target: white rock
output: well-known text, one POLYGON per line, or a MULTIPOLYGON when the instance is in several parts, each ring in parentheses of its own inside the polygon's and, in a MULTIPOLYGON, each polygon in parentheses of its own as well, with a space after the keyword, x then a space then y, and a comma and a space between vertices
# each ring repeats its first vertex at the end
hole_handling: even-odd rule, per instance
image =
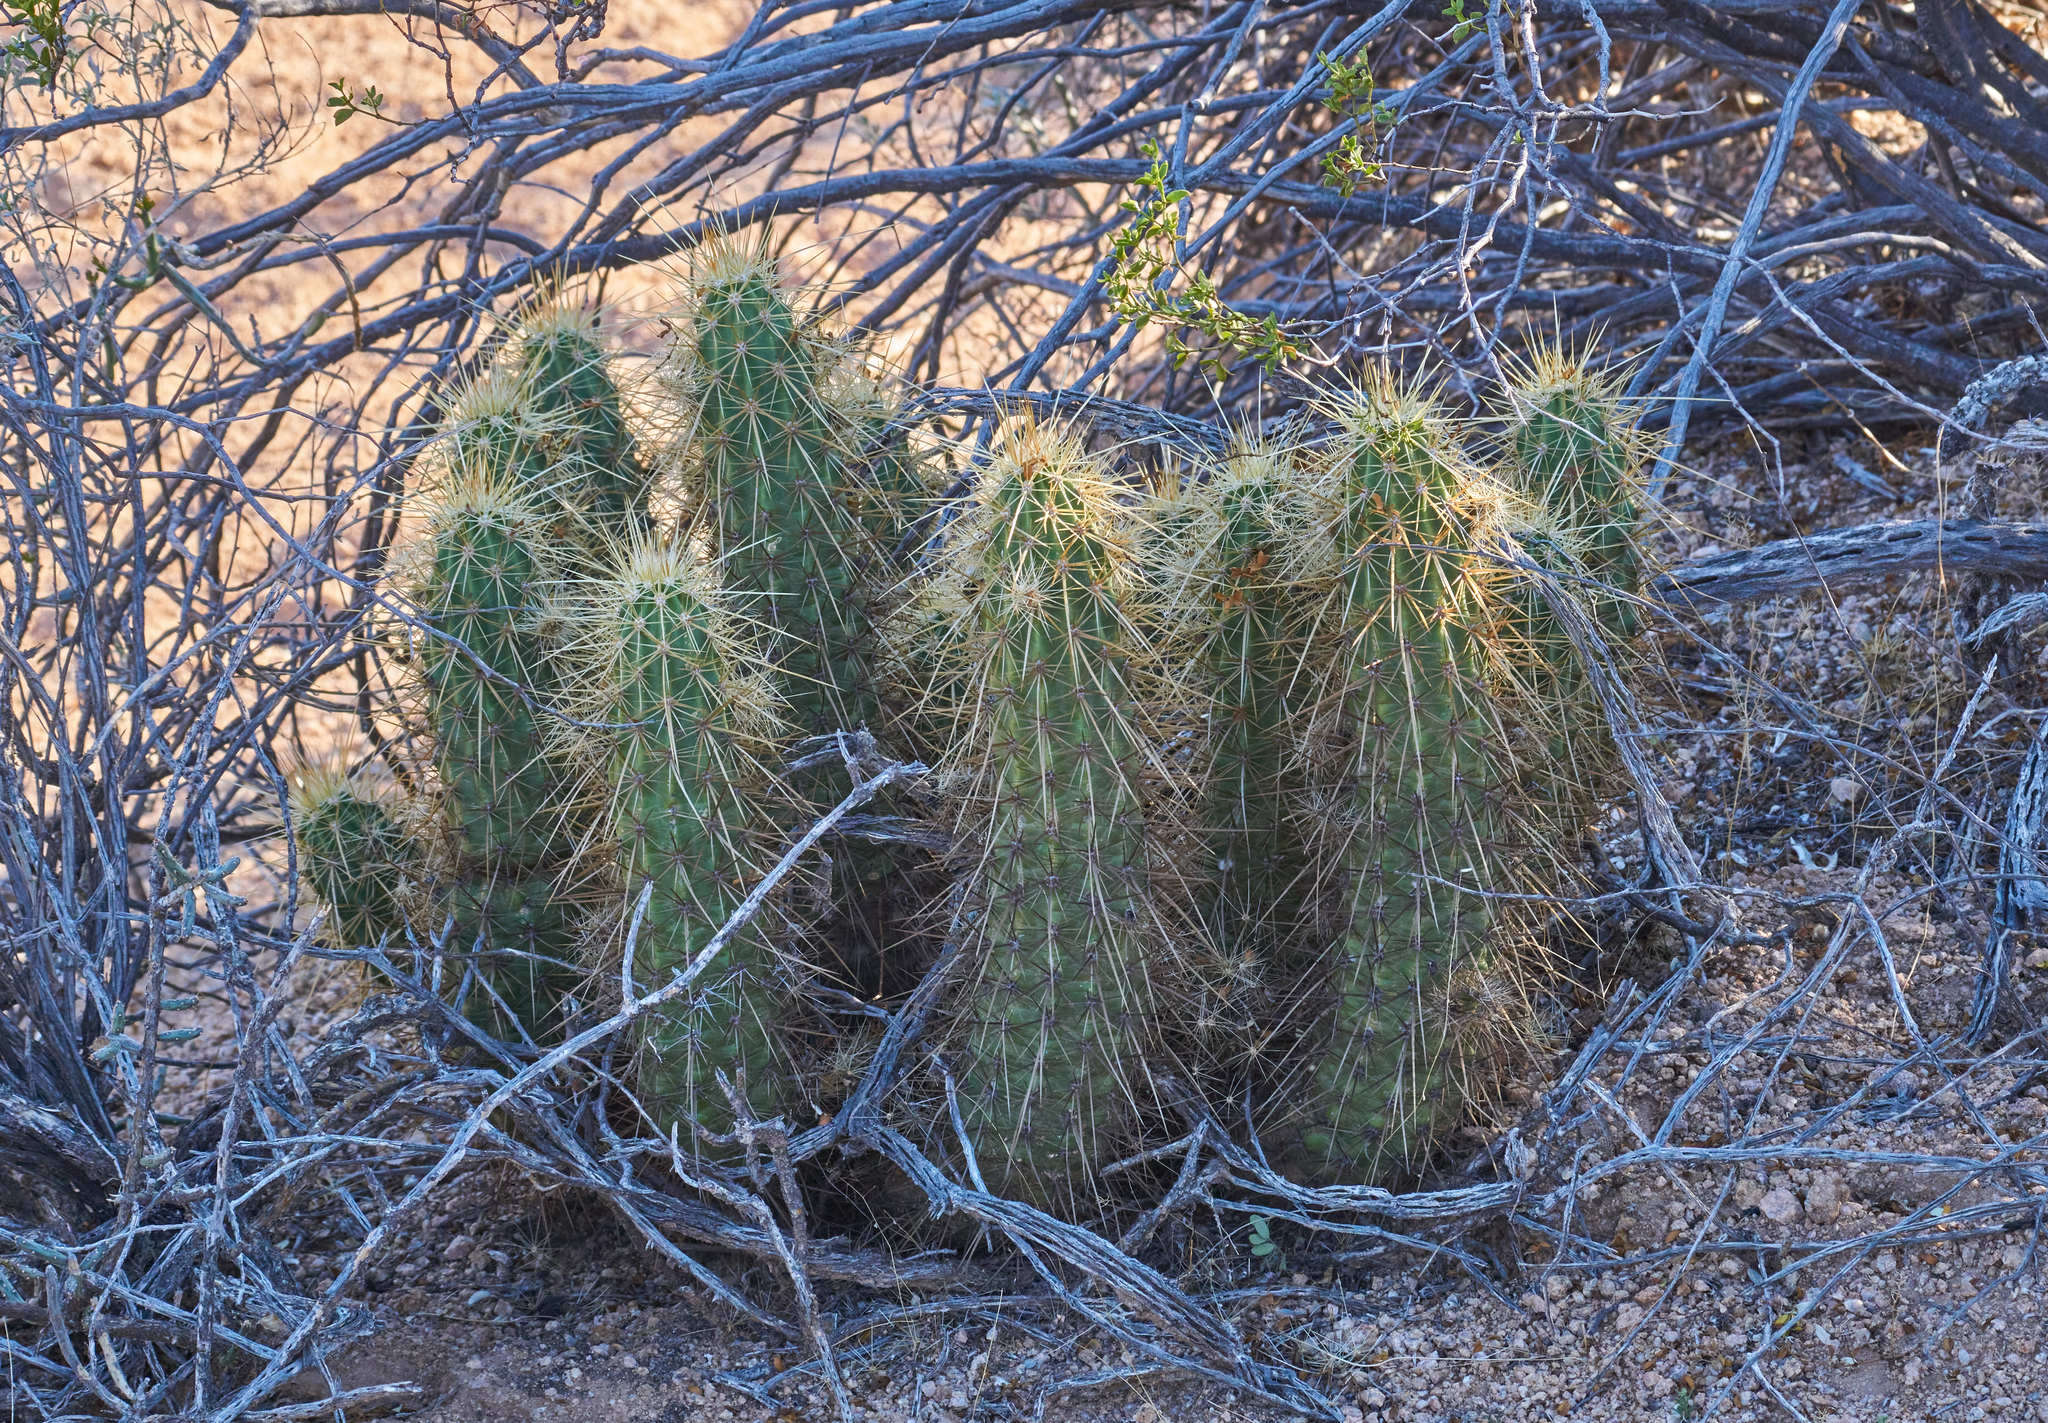
POLYGON ((1797 1219, 1800 1212, 1800 1203, 1789 1189, 1781 1186, 1774 1188, 1765 1194, 1758 1203, 1760 1210, 1771 1221, 1778 1224, 1788 1224, 1797 1219))

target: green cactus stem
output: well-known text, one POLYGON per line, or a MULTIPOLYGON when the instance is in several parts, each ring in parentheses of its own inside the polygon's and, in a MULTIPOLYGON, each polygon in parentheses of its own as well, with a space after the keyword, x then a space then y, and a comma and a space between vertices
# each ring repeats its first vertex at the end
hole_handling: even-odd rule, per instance
POLYGON ((444 443, 444 462, 451 471, 484 470, 525 496, 533 513, 549 519, 565 515, 574 544, 592 549, 644 526, 651 471, 636 448, 593 312, 565 303, 551 303, 523 320, 488 373, 465 389, 452 405, 444 443))
POLYGON ((407 923, 405 911, 408 888, 419 876, 418 856, 400 824, 394 797, 371 781, 335 765, 317 764, 296 774, 291 790, 292 829, 304 881, 330 915, 324 928, 328 941, 341 949, 402 941, 407 923))
POLYGON ((944 765, 958 843, 966 855, 963 911, 957 923, 973 970, 963 992, 958 1081, 963 1112, 991 1188, 1042 1204, 1081 1209, 1095 1198, 1095 1176, 1152 1092, 1149 1064, 1156 1020, 1148 969, 1158 930, 1148 897, 1146 832, 1141 787, 1150 760, 1147 738, 1133 722, 1133 683, 1140 657, 1127 604, 1138 582, 1115 488, 1095 460, 1060 432, 1021 423, 1005 428, 932 578, 921 586, 895 626, 911 649, 906 660, 926 669, 931 730, 950 750, 944 765))
POLYGON ((1198 632, 1188 657, 1208 728, 1205 792, 1198 815, 1215 867, 1211 939, 1227 960, 1240 963, 1240 978, 1271 955, 1285 907, 1299 890, 1306 866, 1290 815, 1303 790, 1295 751, 1297 722, 1308 710, 1304 664, 1307 591, 1295 581, 1288 519, 1304 493, 1287 449, 1240 447, 1186 492, 1168 591, 1183 617, 1193 617, 1198 632))
POLYGON ((498 866, 537 867, 558 849, 564 823, 557 797, 558 773, 547 757, 547 715, 541 701, 555 690, 552 663, 533 632, 549 593, 546 525, 529 500, 492 469, 455 476, 429 513, 427 539, 417 555, 413 596, 430 629, 419 650, 445 808, 463 857, 493 873, 498 866))
MULTIPOLYGON (((1534 562, 1557 579, 1554 594, 1577 600, 1609 643, 1609 654, 1621 657, 1640 625, 1634 600, 1643 572, 1635 532, 1641 501, 1641 471, 1649 450, 1613 383, 1595 376, 1578 360, 1557 348, 1543 348, 1518 372, 1508 392, 1507 482, 1523 497, 1517 537, 1534 562)), ((1528 790, 1536 799, 1584 818, 1615 771, 1614 748, 1604 733, 1604 713, 1583 663, 1543 589, 1526 579, 1517 597, 1523 657, 1522 694, 1541 750, 1529 758, 1528 790)))
POLYGON ((1311 728, 1313 796, 1307 817, 1320 874, 1329 970, 1310 997, 1306 1082, 1296 1086, 1311 1104, 1291 1149, 1295 1164, 1312 1177, 1356 1179, 1406 1167, 1433 1141, 1455 1106, 1456 1080, 1446 1043, 1454 978, 1484 953, 1495 916, 1479 892, 1495 885, 1500 828, 1494 789, 1502 783, 1505 749, 1488 692, 1497 646, 1491 564, 1477 556, 1485 514, 1469 467, 1426 402, 1383 383, 1335 412, 1345 431, 1331 459, 1328 516, 1332 582, 1317 614, 1318 723, 1311 728))
MULTIPOLYGON (((599 585, 573 636, 592 718, 610 724, 610 811, 629 903, 653 886, 631 964, 639 991, 650 991, 690 964, 740 905, 753 885, 759 839, 773 832, 771 782, 759 759, 781 730, 780 707, 768 677, 747 669, 745 644, 704 563, 684 549, 641 543, 599 585)), ((729 1130, 733 1116, 716 1074, 743 1084, 750 1110, 764 1118, 777 1110, 785 1069, 771 1030, 778 991, 775 950, 767 926, 758 917, 732 940, 687 995, 658 1010, 644 1032, 638 1077, 646 1101, 662 1128, 729 1130)))
POLYGON ((846 354, 812 332, 794 308, 771 260, 755 248, 727 239, 700 249, 690 277, 691 320, 675 366, 696 419, 687 433, 696 455, 699 500, 716 530, 721 579, 736 613, 765 628, 770 662, 780 671, 796 733, 811 734, 875 723, 879 710, 870 673, 873 633, 868 582, 881 560, 874 525, 887 521, 882 494, 854 465, 862 438, 873 428, 873 392, 841 370, 846 354))
POLYGON ((1591 373, 1581 361, 1554 347, 1539 350, 1510 386, 1510 464, 1518 490, 1537 505, 1539 528, 1548 535, 1540 544, 1555 572, 1583 575, 1622 596, 1601 598, 1596 606, 1612 637, 1628 637, 1637 621, 1627 597, 1638 589, 1642 562, 1635 532, 1640 508, 1645 442, 1621 399, 1617 384, 1591 373))

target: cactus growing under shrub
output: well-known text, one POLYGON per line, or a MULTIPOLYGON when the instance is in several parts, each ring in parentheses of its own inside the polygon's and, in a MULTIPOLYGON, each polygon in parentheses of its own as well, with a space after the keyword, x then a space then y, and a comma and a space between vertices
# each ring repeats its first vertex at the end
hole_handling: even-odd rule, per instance
POLYGON ((1651 450, 1613 383, 1586 370, 1582 362, 1555 348, 1543 348, 1515 372, 1506 395, 1505 481, 1521 496, 1516 517, 1522 550, 1557 581, 1549 594, 1526 582, 1517 595, 1529 728, 1537 743, 1529 764, 1529 785, 1540 798, 1585 812, 1593 795, 1612 775, 1612 743, 1604 733, 1604 713, 1585 667, 1549 598, 1570 598, 1589 615, 1616 657, 1623 657, 1640 620, 1633 600, 1642 579, 1642 555, 1633 532, 1640 513, 1642 468, 1651 450))
POLYGON ((1650 448, 1623 403, 1618 383, 1589 371, 1583 362, 1556 348, 1542 348, 1515 375, 1509 387, 1509 478, 1536 507, 1538 538, 1530 540, 1539 558, 1556 572, 1577 573, 1593 581, 1592 592, 1611 636, 1624 637, 1634 630, 1634 611, 1625 599, 1637 590, 1641 575, 1641 552, 1634 533, 1642 500, 1641 467, 1650 448))
POLYGON ((330 914, 325 928, 328 941, 342 948, 386 942, 404 937, 408 883, 418 877, 417 853, 401 826, 395 797, 364 775, 351 775, 342 765, 329 763, 310 766, 294 776, 289 798, 304 881, 330 914))
MULTIPOLYGON (((1164 510, 1066 431, 1010 420, 897 588, 882 644, 869 626, 914 463, 901 448, 875 462, 888 406, 807 318, 758 250, 721 242, 697 260, 666 388, 669 459, 650 475, 585 319, 557 312, 507 343, 504 361, 458 405, 407 582, 422 615, 419 719, 438 799, 433 814, 402 813, 372 792, 333 781, 299 796, 300 846, 342 937, 382 935, 423 901, 478 948, 495 997, 528 1027, 552 1028, 564 982, 546 963, 621 937, 631 906, 648 891, 629 975, 643 992, 692 962, 750 891, 773 843, 830 793, 816 772, 787 785, 773 766, 800 734, 872 723, 938 763, 932 803, 954 833, 954 883, 939 910, 962 952, 940 1044, 989 1185, 1051 1207, 1087 1208, 1103 1166, 1155 1107, 1163 1054, 1182 1077, 1220 1065, 1209 1043, 1181 1059, 1192 994, 1235 993, 1233 1022, 1268 1064, 1257 1126, 1294 1170, 1352 1180, 1409 1169, 1453 1120, 1489 1038, 1508 1037, 1519 924, 1487 892, 1542 887, 1566 822, 1583 808, 1601 731, 1569 642, 1514 568, 1513 536, 1566 582, 1633 585, 1636 441, 1614 392, 1555 356, 1534 363, 1491 446, 1385 379, 1322 408, 1336 434, 1318 444, 1249 444, 1199 466, 1164 510), (355 881, 349 865, 390 864, 405 895, 355 881)), ((725 1132, 732 1116, 719 1073, 744 1083, 748 1111, 764 1117, 791 1103, 792 1061, 777 1033, 789 996, 787 950, 847 907, 771 904, 642 1035, 638 1084, 661 1130, 725 1132)), ((899 873, 889 853, 853 846, 833 894, 899 873)), ((1588 601, 1614 638, 1632 628, 1620 599, 1588 601)))
POLYGON ((1134 712, 1142 659, 1129 600, 1139 591, 1128 518, 1103 467, 1066 434, 1027 422, 1006 425, 965 509, 949 529, 937 568, 917 587, 897 626, 907 663, 927 669, 921 711, 925 734, 944 749, 943 784, 963 867, 962 905, 955 922, 970 964, 961 992, 960 1099, 991 1187, 1044 1204, 1085 1202, 1138 1105, 1150 1099, 1156 1016, 1150 974, 1159 928, 1148 899, 1146 829, 1141 790, 1154 751, 1134 712))
POLYGON ((1159 627, 1195 698, 1193 719, 1206 733, 1197 757, 1200 792, 1190 807, 1192 839, 1200 844, 1203 864, 1188 886, 1195 944, 1184 955, 1198 1000, 1190 1024, 1205 1056, 1217 1059, 1256 1058, 1269 1035, 1260 1019, 1262 988, 1283 948, 1297 939, 1294 905, 1307 888, 1308 863, 1293 815, 1306 789, 1296 733, 1312 692, 1305 660, 1312 598, 1295 565, 1304 485, 1293 447, 1246 442, 1211 467, 1202 467, 1165 503, 1155 558, 1161 563, 1159 627))
POLYGON ((553 659, 534 631, 552 587, 547 524, 523 495, 489 470, 457 476, 432 507, 414 575, 414 600, 428 629, 418 655, 445 811, 462 857, 482 865, 539 866, 555 851, 564 825, 556 804, 560 771, 547 754, 547 699, 553 691, 553 659))
POLYGON ((534 511, 551 521, 564 520, 585 549, 643 524, 652 475, 627 424, 623 401, 592 313, 565 301, 541 307, 512 332, 493 367, 464 389, 453 404, 438 451, 440 467, 453 472, 483 472, 528 499, 534 511))
MULTIPOLYGON (((555 651, 544 615, 564 576, 581 571, 603 543, 643 524, 648 473, 638 457, 592 316, 565 303, 539 309, 511 334, 494 365, 454 399, 443 434, 423 460, 418 535, 404 553, 395 580, 418 610, 416 705, 410 725, 431 771, 431 807, 402 818, 413 827, 404 892, 380 905, 380 935, 409 928, 416 943, 436 939, 447 924, 449 952, 473 958, 490 985, 465 999, 465 1010, 501 1035, 548 1037, 557 1029, 562 997, 580 978, 573 856, 582 832, 564 799, 565 769, 552 752, 555 651)), ((380 894, 303 809, 297 830, 314 886, 351 934, 370 921, 346 907, 380 894)), ((400 840, 395 819, 379 834, 400 840)))

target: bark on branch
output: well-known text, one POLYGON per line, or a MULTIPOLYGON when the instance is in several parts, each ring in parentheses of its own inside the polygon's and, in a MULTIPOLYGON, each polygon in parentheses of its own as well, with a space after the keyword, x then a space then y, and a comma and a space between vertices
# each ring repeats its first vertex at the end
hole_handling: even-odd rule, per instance
POLYGON ((1822 588, 1837 592, 1874 586, 1898 575, 1933 570, 1949 573, 1981 573, 2007 577, 2048 579, 2048 526, 2002 521, 1928 520, 1868 524, 1786 539, 1707 558, 1670 570, 1651 583, 1651 596, 1670 605, 1703 608, 1715 603, 1737 604, 1822 588))

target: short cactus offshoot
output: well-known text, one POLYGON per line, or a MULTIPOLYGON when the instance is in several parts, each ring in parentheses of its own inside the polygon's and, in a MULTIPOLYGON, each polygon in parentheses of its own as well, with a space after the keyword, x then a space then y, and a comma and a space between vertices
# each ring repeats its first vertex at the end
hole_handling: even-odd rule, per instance
POLYGON ((343 765, 324 763, 307 767, 294 775, 289 800, 304 883, 329 913, 324 935, 330 943, 342 948, 404 940, 408 884, 421 873, 416 852, 399 821, 400 808, 392 795, 365 775, 351 775, 343 765))
POLYGON ((1556 581, 1547 591, 1526 580, 1517 596, 1514 620, 1519 628, 1527 720, 1536 748, 1530 756, 1530 788, 1541 798, 1586 810, 1589 792, 1612 778, 1613 750, 1590 678, 1550 600, 1568 597, 1584 610, 1623 665, 1640 619, 1635 599, 1643 577, 1642 554, 1634 533, 1642 503, 1641 473, 1654 447, 1637 427, 1615 381, 1597 376, 1564 351, 1546 346, 1513 372, 1504 402, 1503 480, 1518 496, 1512 513, 1521 550, 1556 581))

